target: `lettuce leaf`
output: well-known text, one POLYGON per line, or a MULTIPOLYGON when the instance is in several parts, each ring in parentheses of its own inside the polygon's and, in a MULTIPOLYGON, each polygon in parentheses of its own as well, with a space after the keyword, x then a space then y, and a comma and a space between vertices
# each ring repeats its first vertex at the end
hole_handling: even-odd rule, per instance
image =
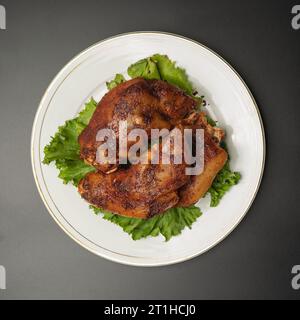
POLYGON ((192 83, 190 82, 186 73, 185 70, 179 67, 176 67, 175 62, 170 60, 167 55, 164 55, 156 54, 152 56, 152 58, 156 63, 158 69, 161 76, 161 79, 180 88, 186 92, 187 94, 192 95, 194 91, 192 83))
POLYGON ((207 123, 212 126, 214 127, 217 126, 217 121, 213 120, 207 113, 206 115, 207 123))
POLYGON ((57 132, 51 139, 50 143, 44 148, 44 158, 43 163, 48 164, 55 160, 55 164, 59 171, 59 177, 66 183, 71 182, 76 185, 78 184, 79 180, 85 176, 89 172, 96 171, 93 167, 86 164, 79 158, 80 149, 78 141, 78 136, 87 125, 89 122, 95 110, 97 105, 96 101, 92 98, 85 106, 85 107, 75 119, 66 121, 64 125, 59 127, 57 132))
POLYGON ((198 207, 192 206, 185 208, 172 208, 168 210, 163 214, 158 215, 146 220, 142 219, 133 218, 120 216, 112 213, 106 212, 98 208, 91 206, 95 213, 96 214, 103 213, 103 218, 121 227, 123 231, 127 233, 131 236, 133 240, 138 240, 150 236, 154 237, 162 234, 167 242, 169 240, 174 236, 179 235, 185 227, 191 228, 192 224, 203 214, 198 207))
POLYGON ((123 82, 126 81, 126 80, 122 74, 116 74, 115 78, 112 80, 108 82, 106 82, 107 89, 110 90, 112 89, 123 82))
POLYGON ((127 72, 128 74, 131 78, 142 77, 148 80, 155 79, 161 79, 161 77, 155 61, 152 60, 152 57, 148 57, 150 58, 143 59, 133 64, 128 68, 127 72))
POLYGON ((80 159, 76 160, 56 160, 55 164, 57 169, 59 170, 59 174, 58 177, 62 179, 65 184, 69 182, 71 182, 76 186, 77 186, 79 182, 87 173, 95 171, 95 168, 91 166, 86 164, 85 162, 80 159))
POLYGON ((212 184, 212 185, 208 191, 209 195, 210 193, 211 199, 210 205, 211 207, 215 207, 217 206, 224 195, 232 186, 237 184, 239 181, 241 177, 240 173, 231 171, 229 165, 229 161, 227 161, 223 168, 221 170, 217 175, 212 184))
POLYGON ((185 70, 181 68, 176 66, 175 62, 169 59, 167 55, 155 54, 154 55, 145 59, 140 60, 130 66, 127 71, 129 76, 132 78, 138 77, 142 77, 146 79, 159 79, 163 80, 180 88, 188 94, 193 96, 194 91, 192 83, 189 80, 185 70))

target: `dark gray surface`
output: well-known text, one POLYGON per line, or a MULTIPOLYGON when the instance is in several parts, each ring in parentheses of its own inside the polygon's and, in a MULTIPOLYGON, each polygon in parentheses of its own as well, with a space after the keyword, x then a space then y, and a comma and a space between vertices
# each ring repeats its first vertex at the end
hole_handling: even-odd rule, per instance
POLYGON ((23 1, 1 0, 7 10, 7 31, 0 31, 0 134, 1 138, 0 171, 1 186, 0 197, 0 263, 7 269, 7 291, 0 290, 0 299, 19 298, 25 299, 34 298, 132 299, 155 298, 177 299, 244 298, 300 298, 300 292, 291 288, 291 269, 294 264, 300 264, 299 162, 300 158, 299 128, 300 78, 299 68, 300 46, 300 31, 294 31, 291 27, 291 7, 298 2, 280 1, 149 1, 23 1), (261 187, 253 206, 238 228, 219 245, 204 255, 187 262, 167 267, 151 268, 141 268, 119 265, 95 256, 79 246, 60 229, 49 215, 39 196, 32 176, 30 160, 30 136, 33 119, 43 92, 57 72, 76 54, 97 41, 116 34, 139 30, 156 30, 177 33, 200 41, 219 53, 239 71, 255 95, 263 117, 267 136, 267 163, 261 187))

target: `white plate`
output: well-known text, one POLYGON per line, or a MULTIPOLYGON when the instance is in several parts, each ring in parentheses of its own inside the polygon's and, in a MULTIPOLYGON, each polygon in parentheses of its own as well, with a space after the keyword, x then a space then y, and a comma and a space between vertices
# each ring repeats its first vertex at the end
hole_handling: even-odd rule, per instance
POLYGON ((157 32, 139 32, 121 35, 99 42, 78 55, 62 69, 49 86, 40 104, 34 121, 32 135, 32 163, 34 175, 39 192, 49 212, 62 229, 78 243, 95 254, 116 262, 139 266, 151 266, 166 265, 181 262, 199 255, 211 248, 223 239, 237 226, 248 210, 258 190, 263 171, 265 154, 265 142, 262 122, 254 99, 244 82, 228 63, 210 49, 194 41, 180 36, 157 32), (50 138, 66 120, 74 117, 92 95, 98 101, 106 91, 105 82, 113 78, 116 73, 126 74, 127 67, 132 63, 155 53, 166 54, 186 70, 199 92, 205 96, 210 105, 209 109, 218 120, 220 125, 226 129, 232 168, 241 172, 242 178, 239 184, 231 189, 225 196, 217 208, 209 208, 209 196, 198 203, 204 213, 193 225, 191 230, 185 229, 181 235, 173 238, 167 243, 162 237, 150 238, 134 241, 117 226, 94 215, 72 185, 64 185, 57 176, 58 172, 53 165, 47 166, 42 164, 44 146, 49 143, 50 138))

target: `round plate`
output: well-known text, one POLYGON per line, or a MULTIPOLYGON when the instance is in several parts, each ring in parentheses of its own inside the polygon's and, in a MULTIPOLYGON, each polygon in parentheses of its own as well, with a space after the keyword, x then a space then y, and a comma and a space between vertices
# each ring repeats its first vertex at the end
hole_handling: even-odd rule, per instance
POLYGON ((241 78, 230 65, 210 49, 192 40, 180 36, 157 32, 139 32, 121 35, 99 42, 81 53, 73 59, 62 69, 49 86, 40 104, 33 125, 31 149, 33 172, 38 189, 43 200, 51 215, 64 231, 83 247, 100 256, 116 262, 138 266, 153 266, 166 265, 181 262, 201 254, 214 246, 227 236, 238 224, 247 212, 258 190, 263 171, 265 154, 265 143, 263 127, 258 108, 249 90, 241 78), (53 165, 42 165, 44 146, 49 143, 50 138, 65 121, 74 117, 92 96, 98 101, 106 91, 105 82, 113 78, 117 72, 126 74, 127 67, 138 60, 156 53, 166 54, 184 68, 200 94, 204 95, 209 104, 209 113, 218 120, 220 126, 226 129, 228 145, 232 169, 240 171, 242 176, 240 183, 232 188, 224 197, 217 208, 209 208, 209 196, 197 202, 204 214, 193 225, 191 230, 186 228, 181 235, 174 237, 166 243, 162 236, 135 241, 119 227, 93 214, 88 205, 79 195, 73 185, 64 185, 57 176, 58 172, 53 165))

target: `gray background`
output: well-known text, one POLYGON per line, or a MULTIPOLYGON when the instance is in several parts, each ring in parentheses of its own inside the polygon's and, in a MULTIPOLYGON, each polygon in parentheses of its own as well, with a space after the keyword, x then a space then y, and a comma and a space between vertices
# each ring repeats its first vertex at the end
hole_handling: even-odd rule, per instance
POLYGON ((0 299, 56 298, 109 299, 152 299, 269 298, 300 298, 300 291, 294 291, 290 286, 292 265, 300 264, 299 157, 300 76, 299 69, 300 47, 300 31, 294 31, 291 27, 291 7, 299 1, 154 1, 28 1, 0 0, 7 8, 7 31, 0 31, 0 177, 1 181, 0 198, 0 263, 7 269, 7 291, 0 290, 0 299), (262 112, 267 138, 267 163, 260 191, 250 211, 236 230, 219 245, 204 255, 187 262, 167 267, 151 268, 141 268, 119 265, 95 256, 79 246, 61 230, 47 212, 39 196, 32 176, 30 160, 30 136, 33 119, 43 92, 57 72, 76 54, 97 41, 116 34, 139 30, 157 30, 177 33, 200 41, 219 53, 239 71, 253 92, 262 112))

